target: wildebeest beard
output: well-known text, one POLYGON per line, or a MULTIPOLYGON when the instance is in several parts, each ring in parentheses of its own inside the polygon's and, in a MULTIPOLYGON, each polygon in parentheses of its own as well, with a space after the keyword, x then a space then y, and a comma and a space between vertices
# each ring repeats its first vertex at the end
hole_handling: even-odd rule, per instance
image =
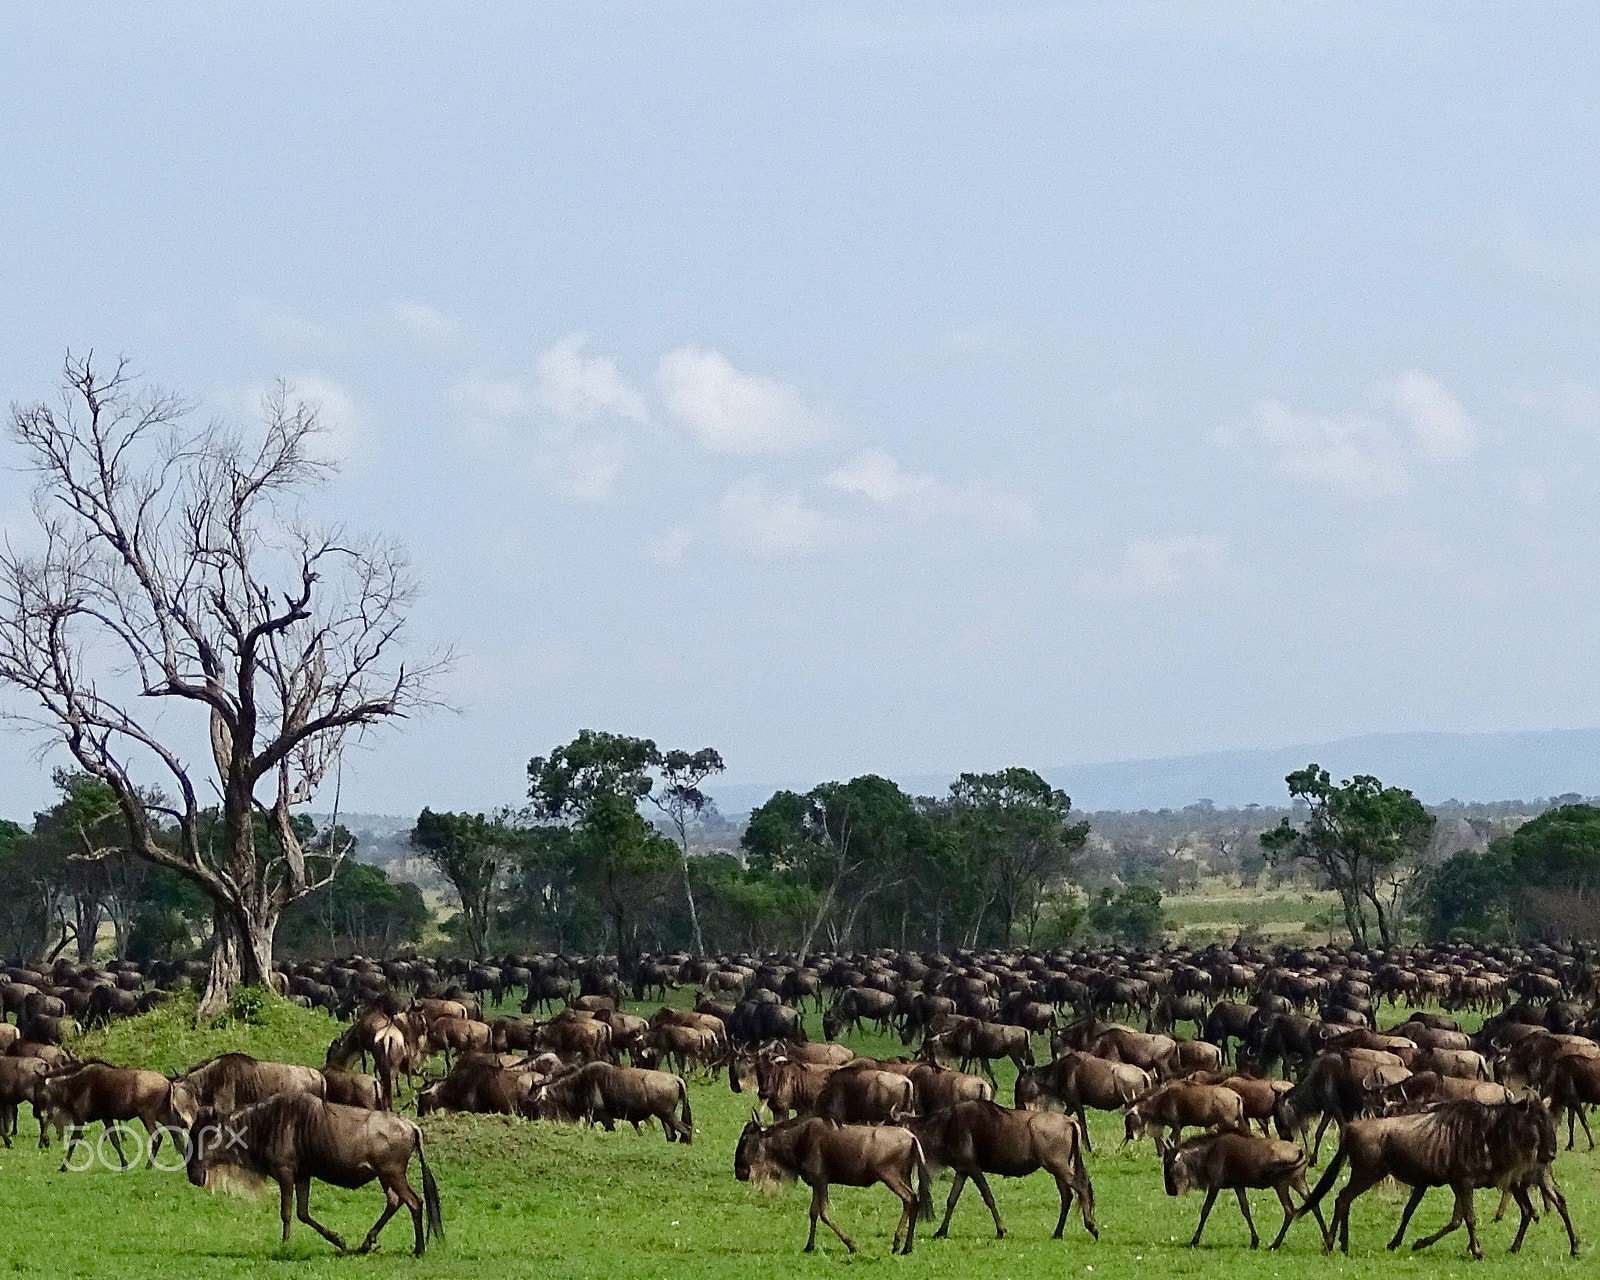
POLYGON ((749 1179, 752 1186, 766 1196, 777 1196, 784 1187, 795 1180, 795 1174, 780 1163, 772 1159, 764 1151, 758 1153, 750 1164, 749 1179))
POLYGON ((231 1197, 245 1199, 259 1199, 268 1194, 274 1187, 272 1180, 243 1166, 232 1164, 211 1163, 205 1169, 205 1189, 213 1193, 220 1192, 231 1197))

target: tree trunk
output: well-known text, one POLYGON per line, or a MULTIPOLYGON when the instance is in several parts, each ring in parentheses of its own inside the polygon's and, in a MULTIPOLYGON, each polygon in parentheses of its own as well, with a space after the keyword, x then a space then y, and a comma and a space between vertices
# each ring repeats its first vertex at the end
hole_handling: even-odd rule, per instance
POLYGON ((693 953, 696 958, 704 957, 706 952, 697 911, 697 906, 691 883, 687 848, 686 843, 680 852, 681 869, 692 931, 693 953))
POLYGON ((76 897, 74 901, 75 920, 74 924, 77 956, 79 965, 87 965, 92 962, 96 941, 101 908, 100 899, 92 897, 76 897))
POLYGON ((218 903, 214 908, 214 926, 210 976, 198 1010, 198 1018, 208 1019, 223 1011, 235 989, 241 986, 255 985, 271 987, 273 941, 277 922, 276 912, 254 914, 218 903))
POLYGON ((1352 891, 1340 890, 1347 927, 1351 935, 1353 948, 1364 951, 1367 947, 1366 923, 1359 899, 1352 891))

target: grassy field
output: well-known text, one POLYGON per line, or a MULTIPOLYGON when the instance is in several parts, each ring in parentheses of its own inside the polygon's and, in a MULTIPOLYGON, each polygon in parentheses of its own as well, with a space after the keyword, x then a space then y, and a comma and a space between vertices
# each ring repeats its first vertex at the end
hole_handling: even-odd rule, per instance
MULTIPOLYGON (((862 1249, 853 1260, 824 1228, 816 1256, 803 1256, 807 1192, 797 1186, 770 1200, 732 1177, 732 1150, 751 1103, 719 1081, 691 1085, 697 1139, 692 1147, 666 1144, 658 1128, 639 1135, 482 1117, 431 1117, 424 1122, 429 1158, 441 1185, 448 1241, 417 1261, 408 1256, 410 1226, 403 1213, 387 1228, 379 1254, 343 1258, 298 1222, 290 1246, 279 1246, 276 1198, 239 1200, 195 1190, 181 1175, 155 1171, 56 1173, 60 1151, 37 1152, 29 1120, 17 1146, 0 1157, 0 1271, 55 1277, 348 1277, 394 1273, 478 1280, 577 1277, 750 1277, 832 1274, 842 1268, 963 1280, 978 1276, 1080 1276, 1087 1280, 1203 1275, 1240 1280, 1285 1280, 1307 1274, 1498 1278, 1569 1266, 1558 1221, 1533 1227, 1522 1256, 1506 1257, 1515 1221, 1482 1227, 1488 1261, 1470 1263, 1461 1231, 1422 1255, 1390 1256, 1381 1248, 1398 1219, 1401 1195, 1389 1186, 1363 1197, 1353 1214, 1351 1259, 1323 1259, 1315 1223, 1296 1224, 1282 1253, 1250 1252, 1235 1202, 1219 1200, 1200 1250, 1187 1249, 1200 1199, 1169 1200, 1150 1144, 1119 1152, 1119 1117, 1092 1114, 1096 1151, 1089 1159, 1103 1239, 1092 1243, 1074 1212, 1063 1243, 1049 1240, 1056 1213, 1055 1187, 1044 1177, 993 1184, 1009 1236, 997 1242, 980 1198, 968 1188, 947 1241, 934 1241, 925 1225, 911 1258, 891 1258, 887 1250, 899 1206, 884 1188, 836 1190, 835 1217, 862 1249)), ((82 1046, 115 1061, 171 1069, 226 1048, 317 1064, 335 1025, 324 1016, 280 1006, 261 1025, 195 1032, 173 1013, 119 1026, 82 1046)), ((315 1183, 312 1213, 348 1238, 362 1236, 382 1205, 375 1188, 346 1193, 315 1183)), ((1556 1166, 1583 1242, 1600 1239, 1595 1157, 1563 1154, 1556 1166)), ((1449 1193, 1435 1190, 1418 1213, 1412 1236, 1436 1229, 1448 1214, 1449 1193)), ((1260 1234, 1270 1241, 1280 1221, 1274 1197, 1257 1192, 1252 1201, 1260 1234)), ((890 1055, 901 1047, 878 1036, 856 1040, 860 1051, 890 1055)), ((940 1214, 950 1185, 946 1174, 934 1191, 940 1214)), ((1010 1066, 1001 1074, 1002 1100, 1010 1102, 1010 1066)), ((1494 1199, 1478 1197, 1486 1220, 1494 1199)))

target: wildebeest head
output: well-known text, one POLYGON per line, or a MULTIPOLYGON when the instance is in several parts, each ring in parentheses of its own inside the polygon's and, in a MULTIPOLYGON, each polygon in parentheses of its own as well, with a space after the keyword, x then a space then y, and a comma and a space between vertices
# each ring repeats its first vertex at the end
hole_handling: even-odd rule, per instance
POLYGON ((1170 1147, 1164 1155, 1163 1162, 1165 1186, 1168 1195, 1174 1197, 1183 1195, 1198 1185, 1192 1166, 1196 1153, 1188 1147, 1170 1147))
POLYGON ((769 1155, 766 1144, 771 1130, 762 1124, 758 1113, 752 1109, 751 1117, 742 1131, 736 1148, 734 1161, 735 1175, 738 1180, 748 1182, 767 1195, 776 1194, 784 1182, 793 1176, 769 1155))
POLYGON ((186 1128, 193 1125, 200 1110, 192 1088, 187 1082, 181 1079, 175 1079, 172 1083, 169 1093, 169 1109, 168 1124, 174 1128, 186 1128))
POLYGON ((234 1193, 257 1194, 264 1189, 264 1178, 248 1165, 249 1152, 244 1128, 231 1117, 208 1107, 198 1109, 187 1133, 186 1169, 189 1180, 194 1186, 234 1193))
POLYGON ((1044 1091, 1040 1079, 1040 1068, 1028 1067, 1019 1072, 1016 1080, 1014 1096, 1014 1107, 1019 1110, 1040 1110, 1044 1091))
POLYGON ((823 1014, 822 1024, 825 1040, 835 1040, 843 1025, 843 1019, 831 1008, 823 1014))
POLYGON ((1159 1122, 1146 1115, 1139 1105, 1135 1104, 1125 1109, 1125 1129, 1124 1144, 1133 1142, 1147 1133, 1158 1131, 1160 1127, 1159 1122))

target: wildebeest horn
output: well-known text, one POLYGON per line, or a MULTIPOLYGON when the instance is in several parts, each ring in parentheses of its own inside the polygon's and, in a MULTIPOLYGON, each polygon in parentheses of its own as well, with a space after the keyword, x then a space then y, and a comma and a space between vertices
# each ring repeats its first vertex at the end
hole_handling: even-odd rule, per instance
POLYGON ((764 1127, 761 1122, 758 1110, 752 1107, 751 1120, 757 1127, 759 1129, 764 1127))

